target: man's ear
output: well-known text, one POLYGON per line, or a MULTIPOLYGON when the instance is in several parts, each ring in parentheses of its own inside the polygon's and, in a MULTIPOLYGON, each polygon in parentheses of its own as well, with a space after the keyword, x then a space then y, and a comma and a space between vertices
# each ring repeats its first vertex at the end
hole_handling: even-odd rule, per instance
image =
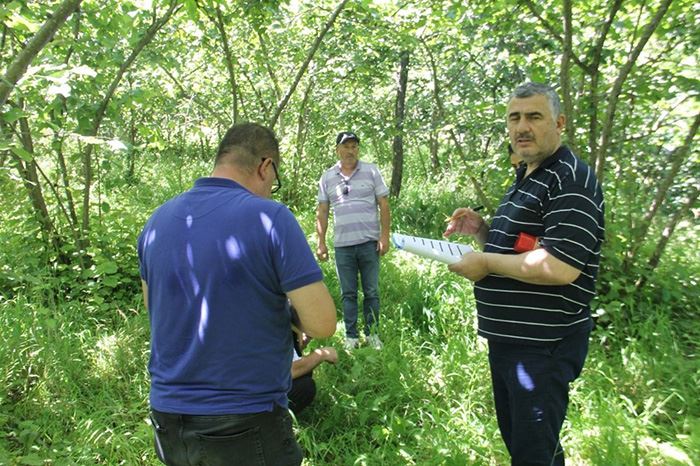
POLYGON ((269 164, 271 159, 265 157, 257 167, 256 173, 261 178, 259 179, 265 180, 266 171, 267 167, 267 164, 269 164))
POLYGON ((566 118, 564 114, 559 114, 559 115, 556 120, 556 125, 557 129, 560 134, 565 128, 566 118))

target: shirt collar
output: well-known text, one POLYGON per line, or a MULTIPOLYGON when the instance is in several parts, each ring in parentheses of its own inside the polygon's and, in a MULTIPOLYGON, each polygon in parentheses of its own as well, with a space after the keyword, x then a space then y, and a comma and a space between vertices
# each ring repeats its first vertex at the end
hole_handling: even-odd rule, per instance
POLYGON ((227 178, 215 177, 203 177, 195 180, 194 187, 213 187, 236 188, 247 189, 235 181, 231 179, 227 178))
MULTIPOLYGON (((562 159, 569 150, 565 145, 560 145, 556 151, 551 155, 543 160, 533 172, 528 176, 531 177, 536 173, 540 171, 544 170, 548 168, 562 159)), ((517 174, 517 178, 519 181, 526 171, 527 171, 526 164, 522 164, 524 165, 518 169, 517 174), (525 168, 522 171, 521 168, 525 168)))
MULTIPOLYGON (((351 174, 351 175, 346 178, 349 178, 353 176, 353 175, 359 171, 363 162, 359 159, 358 162, 355 168, 351 174)), ((342 174, 341 167, 341 163, 339 160, 334 167, 337 175, 346 176, 342 174)))
POLYGON ((538 168, 544 169, 549 167, 555 163, 561 160, 568 150, 567 146, 560 145, 554 153, 543 161, 538 168))

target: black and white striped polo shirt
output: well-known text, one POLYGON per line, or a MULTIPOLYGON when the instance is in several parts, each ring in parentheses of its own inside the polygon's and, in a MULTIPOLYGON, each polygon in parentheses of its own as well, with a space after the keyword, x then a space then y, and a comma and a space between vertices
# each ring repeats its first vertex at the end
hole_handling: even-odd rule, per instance
POLYGON ((559 259, 581 271, 579 277, 570 285, 533 285, 493 273, 475 283, 475 296, 477 305, 479 334, 491 340, 535 344, 555 341, 592 325, 589 304, 595 292, 595 285, 604 233, 604 204, 602 190, 592 169, 577 157, 565 146, 561 146, 553 155, 544 160, 540 166, 528 176, 524 178, 525 166, 519 169, 515 181, 503 198, 492 221, 484 251, 502 254, 517 254, 513 248, 518 234, 522 232, 538 237, 540 246, 559 259))

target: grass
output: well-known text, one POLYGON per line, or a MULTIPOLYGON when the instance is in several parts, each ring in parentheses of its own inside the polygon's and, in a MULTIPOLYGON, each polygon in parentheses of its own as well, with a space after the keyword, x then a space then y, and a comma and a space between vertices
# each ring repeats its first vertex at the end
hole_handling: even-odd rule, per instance
MULTIPOLYGON (((443 266, 431 262, 410 260, 402 253, 392 252, 382 264, 382 333, 386 348, 380 352, 365 348, 342 354, 337 366, 324 365, 315 372, 320 391, 316 402, 296 420, 297 435, 307 454, 306 465, 500 465, 509 462, 495 422, 484 342, 476 337, 471 286, 448 273, 443 266)), ((148 355, 148 321, 135 292, 132 304, 112 303, 112 308, 101 316, 74 302, 62 303, 60 309, 47 309, 22 296, 0 302, 0 364, 3 368, 0 393, 0 465, 158 464, 151 447, 151 434, 147 419, 148 376, 145 369, 148 355)), ((602 327, 594 333, 589 360, 582 376, 573 386, 570 413, 562 434, 571 465, 697 465, 700 425, 697 395, 698 371, 697 359, 687 359, 675 341, 672 321, 659 312, 623 342, 602 327)), ((337 284, 330 264, 324 264, 330 288, 337 294, 337 284)), ((341 346, 341 330, 328 343, 341 346)))
MULTIPOLYGON (((130 199, 118 202, 96 227, 102 244, 96 265, 107 264, 104 274, 44 269, 27 243, 26 226, 12 222, 12 211, 0 212, 7 230, 1 250, 0 298, 0 465, 157 465, 148 418, 148 314, 143 310, 137 276, 133 238, 143 222, 145 198, 156 204, 171 193, 145 191, 142 186, 129 190, 130 199)), ((382 336, 385 346, 381 353, 365 347, 351 353, 341 352, 337 366, 323 365, 315 371, 319 391, 316 401, 296 420, 295 431, 306 453, 305 466, 380 465, 501 465, 510 462, 496 426, 484 340, 476 337, 474 303, 470 283, 448 272, 443 265, 391 251, 381 264, 382 336)), ((612 286, 604 311, 592 336, 590 354, 582 375, 572 386, 570 410, 562 434, 570 465, 700 465, 700 364, 698 360, 697 291, 698 261, 682 245, 696 243, 697 231, 669 246, 668 259, 657 272, 652 293, 641 297, 612 286)), ((426 236, 438 235, 444 214, 452 212, 455 200, 445 185, 407 185, 403 204, 394 210, 396 230, 426 236)), ((340 308, 338 285, 332 262, 322 264, 327 283, 340 308)), ((313 217, 309 209, 299 215, 306 231, 313 231, 313 217)), ((342 346, 342 329, 328 341, 311 343, 342 346)))

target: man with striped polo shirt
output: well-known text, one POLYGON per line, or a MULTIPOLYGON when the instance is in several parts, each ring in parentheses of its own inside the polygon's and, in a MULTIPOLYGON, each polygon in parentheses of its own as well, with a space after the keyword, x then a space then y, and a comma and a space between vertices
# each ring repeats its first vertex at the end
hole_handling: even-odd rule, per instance
POLYGON ((569 385, 581 372, 588 350, 588 341, 592 323, 589 304, 593 296, 604 232, 604 204, 602 191, 593 171, 566 147, 561 145, 561 133, 565 124, 558 96, 552 88, 543 84, 527 83, 517 88, 510 97, 507 113, 507 125, 512 148, 525 161, 517 170, 516 179, 502 200, 489 226, 477 213, 467 208, 456 209, 444 235, 459 233, 473 235, 485 251, 466 254, 459 263, 450 266, 450 270, 473 281, 478 315, 478 334, 488 339, 490 368, 499 428, 511 456, 513 465, 564 465, 564 454, 558 437, 567 410, 569 385))
POLYGON ((335 261, 341 289, 346 336, 345 344, 346 350, 358 347, 359 335, 357 327, 358 311, 358 274, 362 277, 364 329, 368 345, 381 350, 382 343, 377 333, 379 318, 379 258, 389 250, 390 214, 388 198, 389 191, 376 165, 358 160, 360 139, 355 133, 346 131, 338 134, 336 141, 336 153, 339 161, 321 176, 319 183, 316 229, 318 237, 317 257, 321 261, 329 260, 326 239, 330 206, 333 210, 335 261))

